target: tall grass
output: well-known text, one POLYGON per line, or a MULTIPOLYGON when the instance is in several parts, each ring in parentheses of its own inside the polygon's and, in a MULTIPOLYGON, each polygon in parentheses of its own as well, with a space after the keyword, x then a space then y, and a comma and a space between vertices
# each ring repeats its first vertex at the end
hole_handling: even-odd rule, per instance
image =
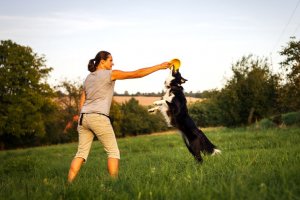
POLYGON ((98 141, 94 142, 89 158, 81 170, 76 180, 70 185, 66 184, 66 178, 70 163, 76 151, 77 143, 70 144, 0 152, 0 199, 131 199, 273 199, 300 199, 300 128, 256 130, 219 128, 221 129, 206 129, 207 136, 223 151, 221 155, 213 157, 204 157, 204 164, 197 164, 187 150, 178 134, 131 137, 117 140, 121 153, 121 161, 119 179, 114 181, 107 175, 106 166, 106 156, 98 141))

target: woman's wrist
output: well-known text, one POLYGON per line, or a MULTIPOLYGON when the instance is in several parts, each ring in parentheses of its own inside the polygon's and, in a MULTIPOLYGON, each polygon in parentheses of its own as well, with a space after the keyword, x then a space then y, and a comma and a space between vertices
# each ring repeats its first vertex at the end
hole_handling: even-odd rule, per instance
POLYGON ((159 64, 158 67, 159 65, 159 70, 164 69, 164 68, 163 64, 159 64))
POLYGON ((162 63, 158 66, 160 66, 160 69, 165 69, 170 68, 171 64, 169 62, 165 62, 163 63, 162 63))

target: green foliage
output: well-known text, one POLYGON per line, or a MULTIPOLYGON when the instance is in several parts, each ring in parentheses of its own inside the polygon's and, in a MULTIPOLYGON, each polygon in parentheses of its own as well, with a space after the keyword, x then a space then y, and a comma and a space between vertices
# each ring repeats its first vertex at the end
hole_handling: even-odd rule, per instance
MULTIPOLYGON (((282 124, 281 113, 285 113, 293 111, 299 111, 300 107, 300 41, 296 41, 296 38, 291 38, 291 40, 283 50, 279 53, 286 58, 281 64, 286 73, 286 80, 281 82, 282 74, 274 74, 270 69, 270 65, 266 59, 255 58, 251 55, 242 58, 232 65, 233 76, 227 82, 223 88, 219 91, 203 92, 209 100, 205 102, 194 105, 190 107, 190 112, 193 119, 201 126, 213 125, 236 126, 250 124, 275 115, 278 117, 271 120, 277 125, 282 124)), ((262 126, 272 126, 272 124, 267 125, 268 121, 262 121, 262 126)))
POLYGON ((276 125, 272 120, 265 118, 261 120, 255 124, 255 127, 261 129, 265 129, 272 128, 276 127, 276 125))
MULTIPOLYGON (((120 119, 119 125, 115 124, 114 125, 118 127, 120 127, 120 131, 122 136, 129 135, 135 135, 149 133, 153 132, 158 131, 166 130, 167 128, 163 118, 160 114, 155 114, 153 115, 148 113, 147 109, 139 104, 137 100, 133 98, 132 97, 129 101, 121 105, 120 110, 121 108, 121 113, 122 117, 120 119)), ((120 135, 120 133, 117 134, 120 135)))
POLYGON ((43 115, 43 108, 49 103, 49 99, 53 96, 53 91, 45 81, 52 68, 46 67, 44 57, 41 57, 34 53, 31 48, 19 45, 9 40, 0 42, 0 92, 0 130, 1 146, 3 147, 7 140, 18 140, 22 143, 21 137, 35 138, 37 136, 41 136, 45 135, 45 115, 43 115))
POLYGON ((56 117, 56 122, 53 124, 56 124, 59 129, 57 131, 60 143, 71 142, 77 141, 78 139, 77 126, 78 125, 77 121, 72 120, 73 116, 79 114, 79 103, 82 90, 82 81, 78 80, 79 81, 75 81, 63 80, 59 85, 55 87, 57 95, 56 100, 59 106, 59 111, 55 117, 56 117), (71 128, 64 133, 63 132, 64 127, 66 126, 67 122, 72 122, 72 128, 71 128))
POLYGON ((121 108, 122 109, 121 105, 114 101, 113 100, 110 111, 110 116, 112 120, 112 125, 115 133, 117 137, 125 136, 125 133, 122 134, 121 128, 122 126, 122 122, 124 115, 123 117, 121 108))
POLYGON ((269 64, 266 59, 253 58, 251 54, 250 56, 244 57, 232 66, 233 76, 227 83, 223 89, 214 97, 218 107, 222 111, 220 116, 224 125, 229 126, 234 126, 246 124, 250 124, 265 117, 277 112, 276 108, 277 102, 279 83, 279 76, 271 73, 269 64))
POLYGON ((289 126, 291 125, 295 125, 300 126, 300 112, 290 112, 292 113, 283 114, 282 116, 282 120, 284 124, 289 126))
POLYGON ((299 91, 300 85, 300 40, 297 41, 295 37, 292 37, 290 41, 288 42, 287 46, 283 48, 283 49, 280 53, 280 55, 284 56, 284 60, 285 61, 281 62, 282 67, 286 72, 286 83, 282 89, 281 93, 282 93, 281 97, 282 103, 284 107, 284 112, 291 111, 299 111, 300 107, 300 89, 299 91))
POLYGON ((221 113, 219 112, 221 112, 214 101, 214 99, 208 99, 200 102, 196 102, 188 106, 189 112, 189 113, 191 117, 197 125, 202 127, 217 126, 221 124, 220 118, 219 117, 221 113))
POLYGON ((83 89, 83 85, 80 83, 83 81, 77 80, 79 81, 75 81, 63 80, 57 87, 56 85, 58 100, 59 98, 59 102, 65 110, 70 116, 74 116, 74 115, 79 113, 79 104, 81 93, 83 89))
POLYGON ((215 199, 297 199, 300 195, 300 175, 299 170, 300 154, 300 141, 299 128, 283 129, 250 130, 246 129, 227 129, 216 129, 212 131, 204 130, 208 137, 222 150, 222 154, 214 157, 205 156, 203 165, 197 164, 186 148, 180 136, 176 134, 122 138, 117 140, 121 153, 119 180, 111 180, 106 169, 106 155, 98 140, 94 142, 87 162, 82 168, 77 178, 71 185, 66 184, 69 167, 77 148, 76 143, 9 151, 0 151, 1 162, 0 167, 1 199, 108 199, 215 199))
POLYGON ((255 123, 254 125, 250 126, 251 128, 258 129, 265 129, 277 127, 277 128, 282 127, 300 126, 300 112, 291 112, 289 113, 276 115, 269 118, 265 118, 255 123))

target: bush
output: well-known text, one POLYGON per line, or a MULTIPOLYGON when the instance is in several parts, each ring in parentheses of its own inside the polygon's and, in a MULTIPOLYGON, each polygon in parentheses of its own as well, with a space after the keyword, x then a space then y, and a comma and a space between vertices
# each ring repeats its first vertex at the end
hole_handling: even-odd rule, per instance
POLYGON ((188 106, 190 116, 193 119, 197 126, 206 127, 213 126, 217 126, 221 125, 220 118, 220 111, 217 107, 215 103, 210 99, 208 99, 200 102, 196 102, 188 106))
POLYGON ((254 125, 252 127, 265 129, 270 128, 279 127, 283 125, 290 126, 297 125, 295 126, 300 126, 300 112, 291 112, 286 114, 278 115, 274 116, 269 119, 267 118, 265 118, 261 120, 254 125))
POLYGON ((160 113, 153 114, 149 114, 147 110, 144 106, 141 106, 137 100, 133 98, 126 102, 121 105, 115 102, 113 102, 111 109, 110 115, 113 120, 113 126, 115 133, 117 137, 122 137, 130 135, 136 135, 162 131, 167 130, 167 126, 163 117, 160 113))
POLYGON ((295 125, 300 126, 300 112, 292 112, 288 113, 282 115, 282 120, 284 124, 288 126, 293 125, 295 125))
POLYGON ((265 129, 272 128, 276 127, 276 124, 269 119, 265 118, 261 120, 258 122, 257 121, 256 127, 258 128, 265 129))

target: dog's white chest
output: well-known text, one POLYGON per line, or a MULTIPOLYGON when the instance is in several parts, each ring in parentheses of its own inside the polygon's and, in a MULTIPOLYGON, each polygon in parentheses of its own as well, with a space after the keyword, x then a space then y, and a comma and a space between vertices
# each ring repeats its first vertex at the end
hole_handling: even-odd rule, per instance
POLYGON ((175 95, 172 93, 171 94, 171 89, 169 89, 171 88, 167 89, 165 95, 163 96, 163 100, 167 101, 167 102, 171 103, 175 95))

